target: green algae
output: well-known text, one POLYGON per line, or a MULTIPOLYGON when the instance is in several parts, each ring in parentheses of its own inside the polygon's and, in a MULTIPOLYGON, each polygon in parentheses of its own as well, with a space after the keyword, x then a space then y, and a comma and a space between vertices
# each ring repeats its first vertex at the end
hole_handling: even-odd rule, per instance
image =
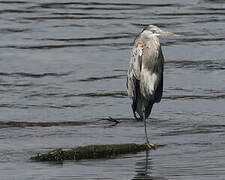
POLYGON ((75 148, 63 150, 64 149, 55 149, 49 152, 40 154, 40 153, 33 157, 31 157, 32 160, 39 161, 55 161, 72 160, 91 159, 112 158, 113 158, 119 155, 131 153, 136 153, 138 152, 147 150, 148 148, 146 144, 140 144, 130 143, 128 144, 120 144, 100 145, 96 145, 80 146, 75 148))

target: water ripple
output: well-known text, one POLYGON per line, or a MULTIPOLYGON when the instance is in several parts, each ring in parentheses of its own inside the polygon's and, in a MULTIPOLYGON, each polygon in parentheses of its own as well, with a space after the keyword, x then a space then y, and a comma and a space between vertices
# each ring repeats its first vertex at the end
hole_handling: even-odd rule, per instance
POLYGON ((102 17, 104 16, 84 16, 86 17, 80 16, 81 17, 73 16, 38 16, 36 17, 23 17, 23 19, 28 20, 33 20, 31 21, 36 20, 62 20, 60 19, 66 20, 70 19, 71 20, 75 19, 76 20, 88 19, 103 20, 108 20, 119 19, 117 20, 122 19, 127 19, 130 17, 120 17, 108 16, 102 17))
POLYGON ((29 2, 23 1, 0 1, 0 4, 27 4, 29 2))
POLYGON ((38 126, 43 127, 60 126, 80 126, 89 124, 91 122, 79 121, 70 121, 54 122, 26 122, 14 121, 6 122, 0 121, 0 128, 17 127, 33 127, 38 126))
POLYGON ((97 44, 67 44, 51 45, 12 45, 0 46, 0 48, 7 48, 24 49, 55 49, 62 48, 79 47, 96 47, 100 46, 107 47, 113 47, 130 46, 130 43, 99 43, 97 44))
POLYGON ((170 66, 175 66, 177 68, 186 68, 195 69, 203 71, 218 70, 224 70, 225 68, 225 62, 222 60, 204 60, 194 61, 188 60, 174 61, 170 60, 172 61, 167 61, 166 64, 170 66))
MULTIPOLYGON (((12 14, 11 13, 19 14, 28 13, 35 13, 38 11, 28 10, 20 10, 12 9, 8 9, 6 10, 0 10, 0 14, 8 13, 12 14)), ((1 5, 1 1, 0 3, 1 5)))
POLYGON ((117 92, 102 93, 86 93, 76 94, 64 95, 64 97, 69 97, 78 96, 89 97, 93 98, 102 97, 109 97, 118 98, 122 98, 127 97, 127 93, 125 92, 119 91, 115 91, 117 92))
POLYGON ((9 73, 5 72, 0 72, 0 76, 4 76, 15 77, 19 77, 17 76, 24 77, 38 78, 47 77, 57 77, 66 76, 71 74, 71 72, 61 73, 48 73, 36 74, 32 73, 20 72, 9 73))
MULTIPOLYGON (((93 10, 94 8, 98 8, 98 6, 103 6, 102 9, 105 6, 112 6, 119 7, 121 10, 124 7, 132 7, 132 6, 136 8, 156 7, 178 7, 179 5, 175 3, 160 3, 162 4, 156 3, 155 4, 149 3, 140 3, 142 4, 136 3, 128 3, 104 2, 63 2, 59 3, 40 3, 38 7, 45 8, 49 9, 47 8, 69 8, 69 6, 74 7, 73 5, 91 6, 93 6, 93 10)), ((118 8, 114 10, 119 10, 118 8)))
POLYGON ((53 109, 58 109, 73 108, 80 108, 88 105, 85 104, 78 104, 74 105, 70 104, 64 105, 53 105, 43 104, 39 105, 31 104, 27 105, 21 104, 10 104, 4 103, 6 104, 0 104, 0 108, 18 109, 44 109, 48 108, 53 109))
POLYGON ((202 127, 200 126, 196 127, 198 128, 186 129, 171 131, 160 135, 163 136, 174 136, 178 135, 181 136, 179 135, 196 134, 203 134, 218 133, 224 132, 225 127, 224 129, 224 127, 219 128, 221 129, 210 128, 212 129, 206 128, 205 127, 207 126, 202 127))
POLYGON ((214 99, 225 99, 225 94, 221 94, 223 95, 213 95, 209 96, 203 95, 177 95, 167 96, 163 96, 163 99, 175 100, 180 99, 192 100, 193 99, 209 99, 207 100, 211 99, 209 100, 214 99))
POLYGON ((82 41, 82 42, 85 41, 91 41, 106 40, 121 39, 127 39, 131 37, 133 37, 133 35, 117 35, 113 36, 109 36, 95 37, 79 38, 68 38, 70 39, 63 38, 65 39, 61 38, 55 38, 53 39, 54 38, 39 39, 41 40, 56 41, 70 42, 79 41, 77 42, 82 41))
POLYGON ((114 75, 110 76, 98 77, 91 77, 84 79, 77 80, 82 82, 83 81, 84 82, 95 81, 109 79, 118 79, 122 77, 125 77, 127 75, 114 75))

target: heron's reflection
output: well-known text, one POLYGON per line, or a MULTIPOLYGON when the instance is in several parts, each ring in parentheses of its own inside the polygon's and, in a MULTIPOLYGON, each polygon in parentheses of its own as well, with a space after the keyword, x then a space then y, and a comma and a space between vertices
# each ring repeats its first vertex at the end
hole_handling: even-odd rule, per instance
POLYGON ((150 151, 148 150, 146 150, 146 154, 145 159, 141 159, 141 160, 136 162, 136 174, 134 178, 132 179, 135 180, 143 179, 146 180, 166 180, 166 178, 162 177, 153 177, 152 175, 152 171, 153 163, 150 155, 150 151))

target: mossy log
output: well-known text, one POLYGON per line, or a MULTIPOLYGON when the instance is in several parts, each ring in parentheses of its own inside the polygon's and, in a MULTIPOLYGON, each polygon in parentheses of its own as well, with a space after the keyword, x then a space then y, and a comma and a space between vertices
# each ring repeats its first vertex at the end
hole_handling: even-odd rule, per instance
POLYGON ((73 160, 90 159, 111 158, 115 157, 119 155, 131 153, 136 153, 142 151, 149 149, 148 148, 146 144, 139 144, 132 143, 128 144, 121 144, 101 145, 94 145, 82 146, 70 149, 62 150, 64 149, 56 149, 51 151, 47 153, 39 154, 31 158, 32 160, 39 161, 54 161, 73 160))

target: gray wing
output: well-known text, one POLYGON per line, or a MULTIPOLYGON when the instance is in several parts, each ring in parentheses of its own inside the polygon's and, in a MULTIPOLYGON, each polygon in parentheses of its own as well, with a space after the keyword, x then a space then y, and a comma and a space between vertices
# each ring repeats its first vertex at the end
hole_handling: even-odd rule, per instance
POLYGON ((135 100, 137 95, 136 92, 137 92, 138 80, 140 80, 140 75, 142 64, 142 50, 141 46, 137 45, 133 47, 132 52, 131 58, 129 63, 129 67, 127 75, 127 86, 128 96, 135 100))
POLYGON ((160 46, 159 56, 158 57, 160 63, 161 61, 161 67, 160 72, 161 70, 160 76, 160 80, 158 84, 157 88, 155 92, 155 98, 154 102, 159 103, 161 100, 163 92, 163 79, 164 63, 164 59, 163 54, 160 46))

